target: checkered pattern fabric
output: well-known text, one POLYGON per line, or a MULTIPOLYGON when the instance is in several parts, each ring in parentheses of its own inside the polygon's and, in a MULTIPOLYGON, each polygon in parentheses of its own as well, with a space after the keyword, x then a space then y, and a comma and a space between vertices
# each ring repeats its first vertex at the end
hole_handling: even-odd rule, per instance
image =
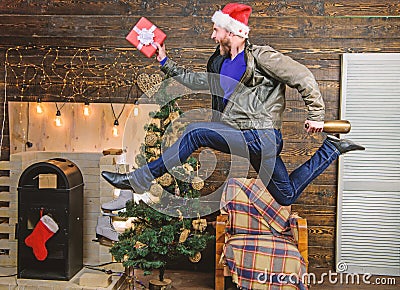
POLYGON ((301 277, 306 273, 305 263, 296 246, 293 229, 296 229, 296 219, 291 216, 291 207, 281 206, 274 200, 260 180, 256 179, 229 179, 222 197, 222 211, 228 212, 229 222, 226 229, 229 237, 225 243, 224 254, 225 260, 230 270, 234 282, 242 289, 307 289, 301 281, 301 277))

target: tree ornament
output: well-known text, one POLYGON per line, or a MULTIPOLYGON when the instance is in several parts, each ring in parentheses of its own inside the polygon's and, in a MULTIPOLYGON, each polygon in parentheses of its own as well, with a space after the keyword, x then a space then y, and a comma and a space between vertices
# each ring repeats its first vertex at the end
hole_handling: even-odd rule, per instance
POLYGON ((184 243, 187 239, 190 233, 190 230, 188 229, 183 229, 183 230, 180 235, 179 239, 179 243, 184 243))
POLYGON ((204 182, 200 177, 196 176, 192 179, 192 187, 196 190, 201 190, 204 186, 204 182))
POLYGON ((153 133, 150 133, 146 135, 145 140, 145 144, 148 146, 155 146, 157 144, 158 138, 157 134, 153 133))
POLYGON ((160 184, 156 183, 152 184, 149 190, 150 194, 156 197, 161 197, 163 192, 163 188, 160 184))
POLYGON ((192 223, 192 225, 194 229, 199 231, 202 232, 206 229, 207 225, 207 221, 206 219, 202 219, 198 218, 197 220, 193 220, 192 223))
POLYGON ((189 257, 189 261, 193 263, 198 263, 201 259, 201 254, 202 253, 198 252, 192 257, 189 257))
POLYGON ((162 82, 162 78, 160 74, 152 74, 150 75, 146 73, 141 73, 138 77, 136 81, 139 88, 142 91, 149 97, 152 97, 159 89, 162 82))
POLYGON ((166 173, 160 177, 156 179, 158 183, 162 186, 166 186, 164 187, 170 186, 173 182, 174 179, 173 178, 171 174, 167 173, 166 173))
POLYGON ((139 249, 147 246, 147 245, 138 241, 137 240, 134 246, 134 248, 139 249))

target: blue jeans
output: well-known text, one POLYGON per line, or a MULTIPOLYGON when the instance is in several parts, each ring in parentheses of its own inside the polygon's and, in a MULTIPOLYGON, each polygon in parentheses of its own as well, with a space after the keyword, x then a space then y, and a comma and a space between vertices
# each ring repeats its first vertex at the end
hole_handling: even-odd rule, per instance
POLYGON ((290 205, 297 199, 307 185, 327 168, 340 154, 338 150, 326 140, 310 159, 296 169, 289 175, 285 166, 279 155, 283 146, 283 139, 280 131, 275 129, 251 130, 238 130, 226 124, 217 122, 199 122, 188 125, 184 133, 172 146, 165 150, 159 158, 137 169, 130 174, 130 180, 134 189, 138 192, 143 192, 149 189, 152 180, 163 175, 170 169, 181 164, 195 151, 201 147, 208 147, 223 152, 247 158, 275 200, 282 205, 290 205))

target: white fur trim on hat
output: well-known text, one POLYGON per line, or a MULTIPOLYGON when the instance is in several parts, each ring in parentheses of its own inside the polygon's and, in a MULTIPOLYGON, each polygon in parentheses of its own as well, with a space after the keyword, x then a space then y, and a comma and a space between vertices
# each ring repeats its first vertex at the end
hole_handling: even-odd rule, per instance
POLYGON ((56 233, 59 229, 59 227, 55 221, 49 216, 47 215, 45 215, 40 218, 42 219, 40 219, 47 228, 54 233, 56 233))
POLYGON ((248 38, 248 35, 250 30, 248 26, 241 22, 233 18, 229 15, 224 13, 220 10, 216 11, 212 17, 212 21, 218 26, 227 30, 235 34, 244 38, 248 38))

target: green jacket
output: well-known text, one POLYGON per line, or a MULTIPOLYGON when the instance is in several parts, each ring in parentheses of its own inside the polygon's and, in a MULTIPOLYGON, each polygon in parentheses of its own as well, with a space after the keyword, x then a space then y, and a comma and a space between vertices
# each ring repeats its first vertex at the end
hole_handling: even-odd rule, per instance
POLYGON ((285 89, 287 85, 298 90, 304 101, 308 111, 308 120, 323 121, 325 113, 325 106, 315 78, 309 70, 303 65, 268 46, 253 45, 247 42, 245 50, 245 57, 247 68, 234 92, 230 97, 228 104, 224 106, 222 100, 224 95, 219 80, 219 73, 225 57, 220 55, 218 47, 209 60, 207 66, 207 73, 194 72, 177 65, 174 61, 168 59, 161 69, 166 74, 192 89, 210 89, 212 96, 212 109, 223 114, 213 114, 213 121, 222 121, 240 129, 266 129, 271 128, 280 129, 282 125, 282 115, 285 109, 285 89))

